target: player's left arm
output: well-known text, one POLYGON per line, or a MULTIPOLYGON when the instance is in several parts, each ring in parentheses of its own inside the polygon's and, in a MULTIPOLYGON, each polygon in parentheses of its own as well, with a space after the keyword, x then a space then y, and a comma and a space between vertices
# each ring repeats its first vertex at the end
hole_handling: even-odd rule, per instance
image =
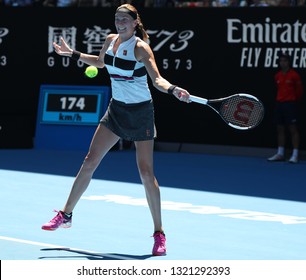
MULTIPOLYGON (((160 91, 168 94, 168 90, 172 85, 168 80, 161 76, 161 75, 157 66, 155 58, 152 50, 148 44, 142 41, 138 41, 135 49, 135 53, 136 59, 144 64, 146 68, 147 72, 151 79, 154 87, 160 91)), ((187 102, 189 101, 189 95, 188 91, 178 86, 177 85, 173 91, 173 95, 180 100, 187 102)))

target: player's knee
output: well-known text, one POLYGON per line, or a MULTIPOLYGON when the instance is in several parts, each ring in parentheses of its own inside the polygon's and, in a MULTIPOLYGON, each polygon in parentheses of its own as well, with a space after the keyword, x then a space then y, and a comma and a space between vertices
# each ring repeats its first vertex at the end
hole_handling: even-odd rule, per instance
POLYGON ((145 164, 140 164, 138 167, 139 173, 142 180, 142 181, 146 181, 150 180, 154 177, 153 172, 153 170, 149 165, 145 164))
POLYGON ((94 171, 97 167, 99 165, 100 159, 97 159, 99 158, 92 156, 94 155, 87 154, 87 155, 84 160, 83 165, 83 170, 85 167, 85 169, 94 171))

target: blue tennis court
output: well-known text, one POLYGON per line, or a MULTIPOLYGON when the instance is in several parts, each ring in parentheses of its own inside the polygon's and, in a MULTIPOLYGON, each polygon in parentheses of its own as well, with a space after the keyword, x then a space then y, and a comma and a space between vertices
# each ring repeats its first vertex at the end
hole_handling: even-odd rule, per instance
POLYGON ((75 280, 76 276, 100 280, 102 270, 104 279, 168 279, 175 278, 190 279, 209 276, 211 280, 223 278, 238 280, 246 279, 253 280, 270 278, 304 280, 306 275, 306 221, 305 160, 296 165, 285 162, 269 163, 264 156, 242 156, 179 152, 155 152, 155 172, 161 188, 163 223, 167 238, 167 256, 153 257, 151 251, 153 243, 151 218, 135 164, 135 150, 111 151, 101 163, 89 187, 83 195, 74 212, 72 227, 51 232, 41 230, 41 225, 54 217, 54 209, 60 210, 65 202, 75 175, 85 155, 84 151, 34 150, 0 150, 0 210, 1 214, 0 237, 0 258, 3 262, 1 272, 2 279, 9 280, 27 276, 34 280, 55 278, 51 271, 61 271, 61 276, 67 280, 75 280))
POLYGON ((151 217, 146 202, 143 188, 138 177, 135 160, 135 150, 111 151, 100 165, 89 187, 80 200, 74 212, 72 228, 48 232, 41 230, 41 225, 51 219, 55 214, 53 210, 63 207, 76 173, 86 152, 78 151, 11 150, 0 150, 0 174, 1 180, 0 197, 1 213, 0 256, 1 260, 142 260, 146 259, 177 260, 306 260, 306 218, 305 161, 293 165, 286 162, 270 163, 263 157, 235 156, 165 152, 155 152, 155 172, 161 188, 163 221, 167 239, 167 255, 162 257, 151 257, 151 249, 153 242, 151 217))

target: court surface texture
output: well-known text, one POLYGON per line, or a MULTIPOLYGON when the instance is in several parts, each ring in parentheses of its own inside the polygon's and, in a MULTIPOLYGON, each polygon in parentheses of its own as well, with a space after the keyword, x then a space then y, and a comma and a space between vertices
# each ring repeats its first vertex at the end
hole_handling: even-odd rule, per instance
POLYGON ((153 226, 143 187, 140 182, 136 165, 134 150, 112 151, 108 153, 96 171, 90 185, 75 208, 72 225, 70 229, 60 229, 51 232, 41 230, 41 225, 49 221, 55 214, 54 209, 60 210, 64 205, 75 176, 82 162, 86 152, 74 151, 23 149, 1 149, 0 154, 0 213, 1 217, 0 232, 0 260, 7 260, 255 260, 306 260, 306 161, 300 161, 297 165, 286 162, 267 162, 266 157, 254 156, 215 155, 202 153, 164 152, 156 151, 154 155, 155 171, 161 190, 163 223, 167 239, 167 256, 153 257, 151 253, 153 242, 153 226))

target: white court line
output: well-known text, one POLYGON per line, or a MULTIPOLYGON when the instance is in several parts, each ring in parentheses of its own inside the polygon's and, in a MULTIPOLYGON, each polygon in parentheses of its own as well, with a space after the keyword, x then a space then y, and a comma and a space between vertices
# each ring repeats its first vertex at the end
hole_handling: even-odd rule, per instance
MULTIPOLYGON (((289 215, 285 215, 270 213, 237 209, 230 209, 222 208, 218 206, 200 205, 194 205, 190 203, 170 201, 162 201, 161 203, 162 209, 166 210, 190 212, 190 213, 206 215, 217 215, 223 217, 240 219, 245 220, 249 220, 267 222, 277 222, 281 223, 285 225, 302 224, 306 224, 306 217, 295 216, 289 215)), ((89 200, 102 201, 126 205, 141 206, 148 207, 146 199, 142 198, 136 198, 128 196, 120 195, 115 195, 109 194, 107 195, 100 195, 82 196, 81 199, 89 200)))
POLYGON ((65 248, 65 247, 52 244, 38 242, 27 240, 20 239, 3 236, 0 236, 0 239, 9 241, 21 243, 33 245, 48 247, 52 248, 56 247, 65 248))
POLYGON ((20 239, 4 236, 0 236, 0 240, 4 240, 14 242, 39 246, 57 249, 58 250, 70 251, 76 253, 82 253, 88 255, 92 255, 102 257, 111 257, 115 259, 128 260, 135 260, 134 258, 130 258, 125 256, 115 255, 109 254, 105 254, 94 251, 90 251, 76 248, 72 248, 59 245, 52 244, 39 242, 28 240, 20 239))

